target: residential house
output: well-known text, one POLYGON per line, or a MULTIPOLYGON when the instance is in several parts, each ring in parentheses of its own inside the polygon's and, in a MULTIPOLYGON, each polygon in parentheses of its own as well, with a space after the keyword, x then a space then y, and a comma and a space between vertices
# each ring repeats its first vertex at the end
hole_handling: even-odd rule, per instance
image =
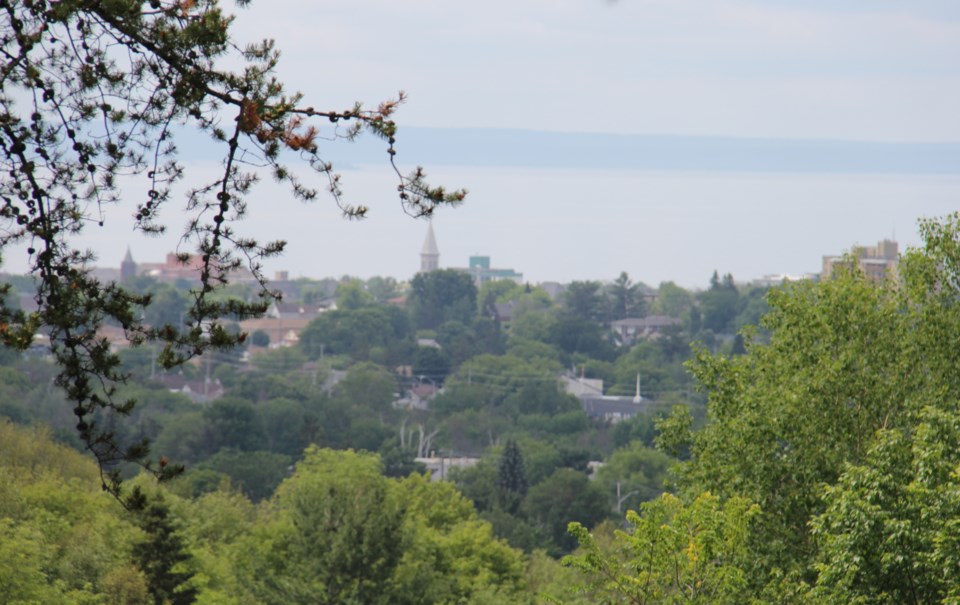
POLYGON ((611 322, 611 328, 615 334, 617 342, 623 345, 631 345, 638 340, 644 340, 657 337, 667 328, 681 325, 680 319, 662 315, 654 315, 642 318, 627 318, 611 322))

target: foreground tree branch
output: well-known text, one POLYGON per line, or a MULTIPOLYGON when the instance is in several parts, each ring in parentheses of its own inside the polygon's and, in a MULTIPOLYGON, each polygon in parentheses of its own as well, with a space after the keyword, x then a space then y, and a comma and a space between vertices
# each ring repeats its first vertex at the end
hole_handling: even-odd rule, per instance
POLYGON ((283 252, 284 241, 260 242, 238 233, 235 223, 245 215, 250 191, 265 174, 289 185, 292 196, 309 202, 320 193, 312 178, 298 178, 282 159, 294 155, 311 169, 347 217, 363 217, 368 208, 344 202, 333 166, 322 154, 318 138, 352 138, 367 131, 385 140, 387 159, 397 173, 399 202, 411 216, 429 216, 438 206, 459 204, 466 192, 428 186, 422 168, 404 176, 395 165, 397 127, 392 117, 404 94, 370 109, 359 104, 344 110, 321 111, 304 104, 300 93, 291 92, 273 75, 279 56, 271 40, 240 47, 230 37, 231 19, 214 0, 0 0, 0 252, 17 243, 27 243, 32 273, 37 279, 36 311, 28 314, 0 305, 0 337, 6 346, 25 349, 39 330, 47 334, 60 371, 56 380, 74 406, 79 435, 101 466, 104 489, 120 497, 120 464, 133 462, 167 479, 181 470, 175 465, 151 463, 147 443, 119 444, 106 422, 112 414, 128 414, 135 402, 117 399, 117 386, 127 378, 99 329, 107 321, 120 324, 133 344, 162 341, 161 364, 170 368, 210 349, 230 348, 246 336, 228 333, 220 318, 242 319, 263 313, 274 294, 268 291, 260 268, 263 260, 283 252), (184 205, 190 219, 181 237, 181 248, 201 254, 200 284, 194 291, 186 327, 144 325, 139 318, 151 299, 94 279, 86 268, 93 255, 71 245, 71 237, 88 228, 105 226, 108 207, 131 202, 118 181, 131 175, 147 177, 150 189, 135 205, 136 228, 150 234, 165 231, 157 213, 172 201, 171 188, 186 175, 175 145, 178 133, 190 129, 205 131, 223 147, 223 169, 216 178, 189 191, 184 205), (241 266, 250 270, 263 287, 259 302, 217 301, 211 295, 241 266), (218 65, 240 57, 244 68, 232 72, 218 65))

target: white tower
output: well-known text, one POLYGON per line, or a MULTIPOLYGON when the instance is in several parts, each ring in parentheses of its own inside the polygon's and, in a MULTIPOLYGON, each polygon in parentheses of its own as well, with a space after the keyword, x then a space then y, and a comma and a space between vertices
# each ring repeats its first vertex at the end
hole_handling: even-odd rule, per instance
POLYGON ((640 374, 638 371, 636 381, 636 390, 634 400, 633 398, 634 403, 640 403, 643 401, 643 397, 641 396, 640 385, 640 374))
POLYGON ((432 227, 432 220, 428 226, 428 231, 420 255, 421 257, 420 272, 424 273, 437 270, 439 267, 439 255, 440 255, 432 227))

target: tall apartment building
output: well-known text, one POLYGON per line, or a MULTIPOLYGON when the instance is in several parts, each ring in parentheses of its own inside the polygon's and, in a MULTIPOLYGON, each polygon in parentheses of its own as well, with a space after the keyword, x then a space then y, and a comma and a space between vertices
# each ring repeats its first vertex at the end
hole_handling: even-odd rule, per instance
MULTIPOLYGON (((890 275, 895 275, 899 257, 898 245, 896 241, 884 239, 875 246, 867 247, 855 246, 850 253, 866 276, 875 281, 879 281, 890 275)), ((845 256, 823 256, 821 279, 828 279, 836 267, 844 264, 845 256)))

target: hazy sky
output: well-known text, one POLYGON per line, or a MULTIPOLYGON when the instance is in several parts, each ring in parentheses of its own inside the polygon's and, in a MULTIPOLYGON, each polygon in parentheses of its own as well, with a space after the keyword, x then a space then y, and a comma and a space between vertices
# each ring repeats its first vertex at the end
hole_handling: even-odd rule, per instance
MULTIPOLYGON (((399 113, 401 160, 413 167, 419 159, 403 155, 403 127, 509 129, 577 133, 655 134, 856 141, 960 143, 960 3, 955 0, 522 0, 453 3, 439 0, 256 0, 236 18, 235 33, 240 41, 272 36, 282 51, 280 75, 318 108, 348 108, 356 99, 373 104, 403 89, 410 99, 399 113)), ((920 215, 941 215, 960 207, 960 166, 949 174, 883 173, 834 174, 704 170, 604 169, 575 159, 561 167, 508 160, 459 165, 443 162, 426 168, 435 181, 472 191, 464 208, 440 212, 434 221, 443 266, 462 266, 472 253, 490 254, 494 265, 516 268, 532 281, 615 277, 622 269, 651 285, 670 278, 686 286, 705 285, 714 268, 745 280, 768 273, 818 271, 822 255, 894 235, 905 244, 917 244, 915 220, 920 215)), ((283 190, 264 184, 247 229, 258 235, 289 240, 289 253, 269 269, 288 269, 293 276, 390 275, 405 279, 415 273, 426 224, 403 217, 395 201, 395 187, 383 165, 347 164, 344 177, 347 200, 371 205, 371 219, 344 223, 325 199, 306 207, 287 202, 283 190)), ((130 233, 129 209, 120 207, 110 214, 106 228, 85 241, 99 252, 102 265, 117 266, 128 244, 138 261, 158 260, 173 243, 130 233)), ((197 175, 213 168, 198 159, 188 168, 197 175)), ((17 270, 25 265, 8 255, 6 269, 17 270)), ((174 225, 184 222, 171 210, 174 225)))

